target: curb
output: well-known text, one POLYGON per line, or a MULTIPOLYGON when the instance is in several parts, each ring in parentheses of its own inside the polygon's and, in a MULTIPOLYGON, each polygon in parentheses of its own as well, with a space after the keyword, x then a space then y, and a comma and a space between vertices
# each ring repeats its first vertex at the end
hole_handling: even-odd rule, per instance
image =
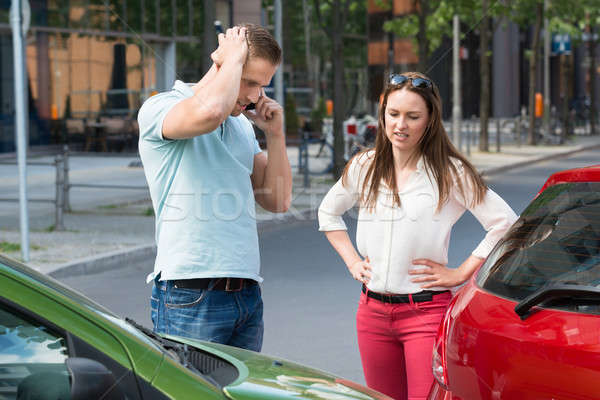
POLYGON ((489 176, 510 170, 533 164, 553 159, 569 156, 582 151, 600 149, 600 144, 596 144, 588 147, 582 146, 578 146, 577 148, 567 151, 563 152, 559 152, 538 157, 513 163, 513 164, 506 165, 497 167, 492 167, 481 171, 481 175, 489 176))
POLYGON ((56 266, 54 269, 46 273, 54 278, 64 278, 73 276, 88 275, 99 273, 119 268, 127 264, 151 257, 156 254, 156 247, 153 243, 149 245, 142 245, 128 249, 115 251, 108 253, 104 253, 56 266))

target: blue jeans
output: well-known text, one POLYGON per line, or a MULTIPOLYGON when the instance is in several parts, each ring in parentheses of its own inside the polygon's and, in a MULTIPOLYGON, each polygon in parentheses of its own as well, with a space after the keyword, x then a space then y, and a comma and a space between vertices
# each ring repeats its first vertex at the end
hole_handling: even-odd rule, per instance
POLYGON ((155 332, 220 343, 259 352, 262 346, 264 328, 263 319, 263 306, 259 284, 244 287, 241 291, 231 292, 219 290, 174 288, 173 281, 160 281, 156 278, 154 282, 151 298, 151 315, 155 332))

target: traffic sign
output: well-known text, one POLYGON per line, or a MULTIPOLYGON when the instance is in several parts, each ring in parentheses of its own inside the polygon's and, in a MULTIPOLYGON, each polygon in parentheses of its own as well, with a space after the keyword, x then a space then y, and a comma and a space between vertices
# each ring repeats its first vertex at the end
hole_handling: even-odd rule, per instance
POLYGON ((555 34, 552 38, 552 53, 557 55, 564 54, 571 54, 571 39, 569 34, 555 34))

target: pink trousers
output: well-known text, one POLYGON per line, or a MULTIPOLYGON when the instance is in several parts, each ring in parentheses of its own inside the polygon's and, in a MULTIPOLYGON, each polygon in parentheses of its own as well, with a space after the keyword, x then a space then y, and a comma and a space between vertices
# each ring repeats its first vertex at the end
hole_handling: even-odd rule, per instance
POLYGON ((439 325, 452 296, 448 291, 434 296, 432 301, 407 304, 389 304, 368 297, 362 292, 357 313, 357 331, 359 348, 367 386, 398 400, 425 400, 433 382, 432 367, 432 352, 439 325))

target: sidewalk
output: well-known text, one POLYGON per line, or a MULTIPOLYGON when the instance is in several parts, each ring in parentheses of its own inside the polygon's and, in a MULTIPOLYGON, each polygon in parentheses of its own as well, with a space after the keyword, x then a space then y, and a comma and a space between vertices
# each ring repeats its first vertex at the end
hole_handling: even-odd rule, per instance
MULTIPOLYGON (((54 231, 54 205, 49 203, 30 203, 30 265, 41 272, 57 277, 70 275, 91 273, 125 266, 129 263, 149 257, 155 253, 154 238, 154 216, 147 191, 123 190, 73 189, 71 195, 72 212, 65 214, 64 223, 67 231, 59 232, 54 231)), ((469 158, 479 171, 488 176, 513 168, 585 150, 598 149, 600 158, 600 136, 576 136, 569 143, 559 146, 535 146, 503 144, 501 153, 482 153, 473 148, 469 158)), ((298 149, 290 146, 288 153, 294 175, 294 185, 291 209, 286 214, 271 214, 257 208, 257 218, 259 230, 268 229, 276 224, 310 220, 316 218, 316 210, 323 196, 334 182, 330 175, 311 176, 309 188, 303 188, 303 175, 298 173, 298 149)), ((96 183, 128 184, 134 186, 146 185, 142 167, 129 167, 136 158, 113 156, 88 156, 73 159, 71 176, 72 182, 92 181, 96 183)), ((18 204, 2 202, 0 214, 0 252, 18 260, 21 254, 16 245, 20 242, 18 204)), ((54 197, 54 169, 29 168, 29 198, 54 197)), ((0 165, 0 197, 16 197, 18 192, 16 166, 0 165)), ((324 162, 310 158, 309 162, 324 162)), ((496 149, 492 143, 490 150, 496 149)))

